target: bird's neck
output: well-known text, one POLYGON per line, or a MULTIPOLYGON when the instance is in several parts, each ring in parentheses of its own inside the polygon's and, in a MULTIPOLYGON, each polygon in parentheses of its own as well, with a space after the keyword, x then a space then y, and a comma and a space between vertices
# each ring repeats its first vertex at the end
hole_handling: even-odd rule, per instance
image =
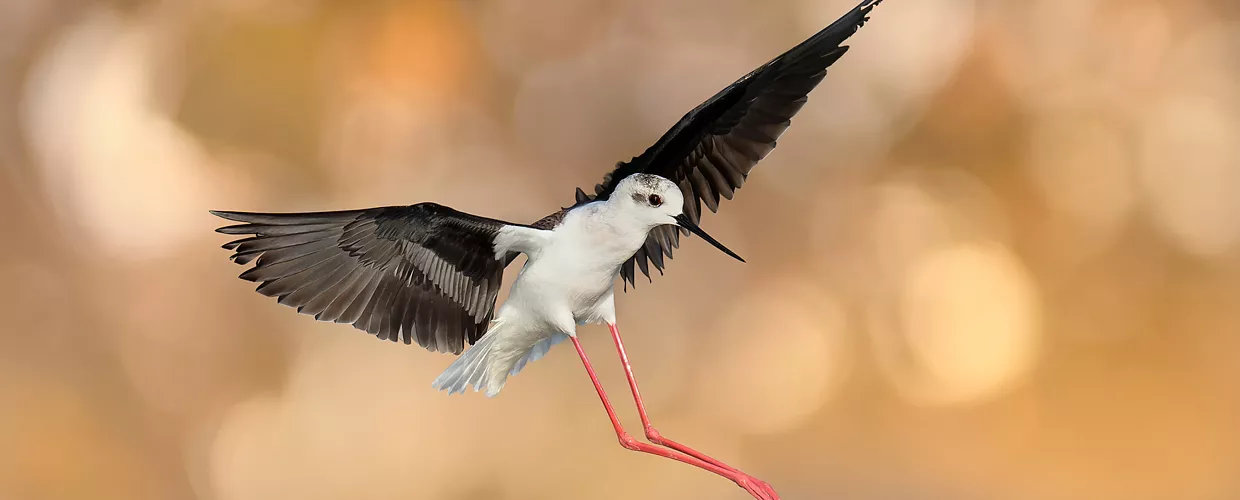
POLYGON ((618 254, 625 254, 620 263, 632 256, 644 243, 649 233, 655 227, 649 221, 634 216, 632 212, 610 200, 600 210, 599 222, 603 227, 600 233, 606 236, 607 246, 613 247, 618 254))

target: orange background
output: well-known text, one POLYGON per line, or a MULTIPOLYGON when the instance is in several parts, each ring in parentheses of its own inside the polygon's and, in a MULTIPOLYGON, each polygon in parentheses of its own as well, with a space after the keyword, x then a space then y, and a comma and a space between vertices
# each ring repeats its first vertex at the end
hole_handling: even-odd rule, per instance
MULTIPOLYGON (((375 340, 346 326, 317 323, 252 292, 226 257, 208 209, 279 211, 343 209, 431 200, 480 214, 526 223, 572 202, 573 187, 592 187, 615 162, 635 156, 702 99, 846 13, 856 1, 634 0, 359 1, 269 0, 90 1, 12 0, 0 3, 0 367, 0 500, 744 499, 744 491, 703 471, 620 449, 573 351, 562 346, 512 380, 499 398, 447 397, 429 385, 452 358, 375 340)), ((620 325, 660 431, 766 479, 788 499, 975 500, 1236 500, 1240 493, 1240 8, 1224 0, 887 0, 742 190, 702 226, 750 261, 742 265, 690 237, 662 276, 618 298, 620 325)), ((583 328, 583 337, 631 430, 640 429, 604 328, 583 328)))

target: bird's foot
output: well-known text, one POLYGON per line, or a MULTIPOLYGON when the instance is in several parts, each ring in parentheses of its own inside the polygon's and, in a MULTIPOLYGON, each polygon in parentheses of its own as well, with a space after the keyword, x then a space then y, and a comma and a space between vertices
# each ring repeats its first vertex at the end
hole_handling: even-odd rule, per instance
POLYGON ((739 477, 736 479, 736 483, 758 500, 780 500, 779 496, 769 484, 761 480, 743 473, 739 473, 739 477))
POLYGON ((759 500, 779 500, 779 496, 768 483, 749 475, 679 443, 666 438, 653 427, 647 424, 645 431, 647 438, 654 444, 671 448, 725 470, 719 473, 731 478, 742 488, 759 500))

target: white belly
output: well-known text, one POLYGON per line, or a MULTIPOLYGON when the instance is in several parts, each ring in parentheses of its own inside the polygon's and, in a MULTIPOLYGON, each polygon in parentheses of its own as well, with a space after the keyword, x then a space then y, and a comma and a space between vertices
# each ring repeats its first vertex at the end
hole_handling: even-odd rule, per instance
POLYGON ((622 264, 636 252, 645 241, 647 231, 618 231, 615 227, 606 225, 606 218, 572 217, 571 212, 562 225, 556 229, 549 244, 535 255, 531 255, 512 288, 508 302, 518 301, 524 310, 540 310, 550 315, 569 316, 574 324, 579 323, 614 320, 613 285, 622 264))
POLYGON ((598 318, 591 318, 600 304, 611 299, 613 292, 613 283, 618 273, 619 264, 604 268, 564 264, 572 260, 546 254, 542 259, 528 261, 512 288, 508 303, 519 304, 525 311, 539 311, 552 316, 571 314, 574 324, 598 318))
POLYGON ((488 395, 498 394, 508 376, 517 372, 529 361, 543 355, 556 343, 576 334, 576 325, 591 322, 615 322, 614 283, 621 265, 637 251, 644 242, 650 228, 615 218, 606 205, 597 202, 569 212, 563 223, 527 252, 528 260, 512 286, 508 298, 499 310, 486 335, 466 352, 435 381, 434 386, 451 391, 463 391, 465 387, 486 388, 488 395))

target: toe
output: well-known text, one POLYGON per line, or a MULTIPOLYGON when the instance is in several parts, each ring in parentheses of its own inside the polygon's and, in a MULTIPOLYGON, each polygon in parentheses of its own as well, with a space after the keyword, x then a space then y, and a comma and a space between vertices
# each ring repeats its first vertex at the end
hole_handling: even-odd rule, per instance
POLYGON ((778 495, 771 486, 767 483, 751 476, 745 475, 735 482, 758 500, 780 500, 778 495))
POLYGON ((745 476, 737 480, 736 483, 757 500, 778 500, 778 498, 772 498, 759 483, 761 481, 757 481, 750 477, 745 476))

